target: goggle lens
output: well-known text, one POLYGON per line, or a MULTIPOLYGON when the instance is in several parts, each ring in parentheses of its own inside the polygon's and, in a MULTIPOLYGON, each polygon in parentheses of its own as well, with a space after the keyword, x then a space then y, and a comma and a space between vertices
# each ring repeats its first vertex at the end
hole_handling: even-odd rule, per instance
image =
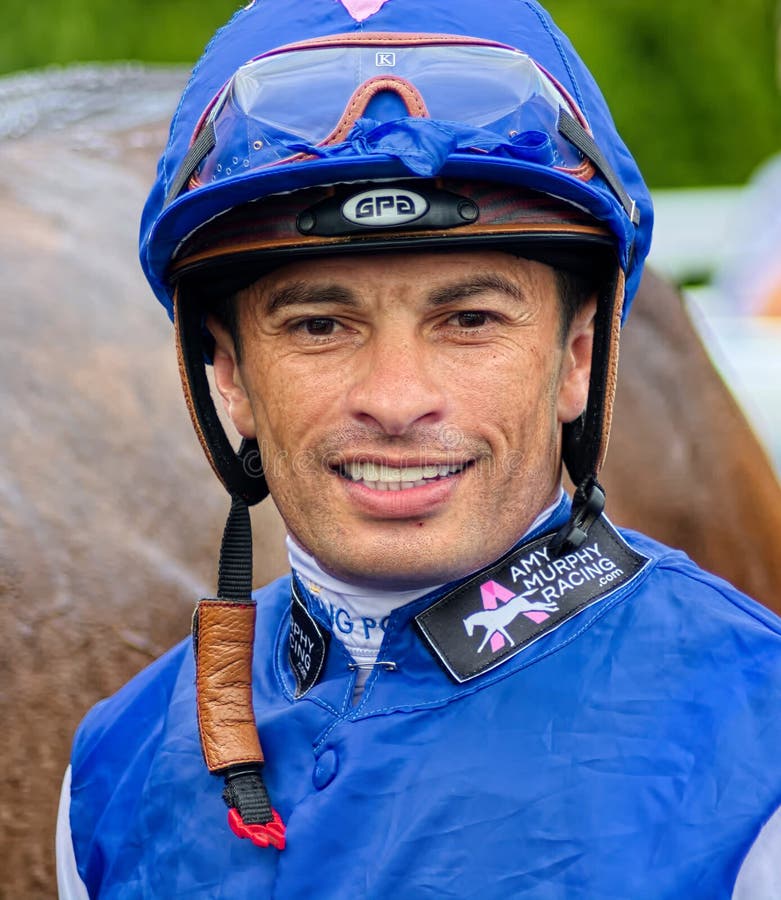
POLYGON ((292 159, 298 154, 346 138, 350 127, 360 116, 385 122, 411 115, 408 93, 413 93, 418 104, 413 113, 459 127, 469 142, 469 129, 474 130, 474 150, 481 152, 488 133, 522 155, 527 147, 532 159, 587 178, 591 171, 580 151, 558 131, 557 125, 562 108, 586 128, 585 119, 565 90, 526 54, 500 45, 478 42, 453 43, 459 39, 431 36, 427 42, 405 44, 363 36, 363 43, 335 38, 330 42, 277 50, 242 65, 213 103, 205 121, 212 124, 216 143, 195 172, 195 184, 204 184, 292 159), (301 97, 313 84, 317 87, 314 96, 301 97))

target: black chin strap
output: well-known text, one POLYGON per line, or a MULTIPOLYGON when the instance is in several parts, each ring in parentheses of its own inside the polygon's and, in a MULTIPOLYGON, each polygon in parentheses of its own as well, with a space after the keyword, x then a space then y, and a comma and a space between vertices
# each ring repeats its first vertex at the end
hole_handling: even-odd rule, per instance
MULTIPOLYGON (((238 837, 247 838, 260 847, 273 846, 282 851, 285 845, 285 827, 278 813, 272 807, 263 777, 263 755, 259 744, 256 758, 234 763, 213 773, 224 777, 223 799, 229 808, 228 821, 231 828, 238 837)), ((218 574, 217 605, 228 603, 237 607, 252 608, 252 627, 249 634, 238 637, 251 638, 254 633, 254 603, 252 599, 252 538, 250 514, 246 499, 234 495, 221 543, 218 574)), ((245 708, 238 712, 254 725, 255 717, 250 693, 245 708)), ((242 661, 247 665, 248 680, 251 687, 252 655, 252 640, 248 646, 249 659, 242 661)), ((199 728, 201 719, 201 708, 199 699, 199 728)), ((223 627, 229 628, 228 619, 223 627)))
POLYGON ((580 547, 586 540, 589 528, 602 514, 605 504, 605 492, 594 476, 588 476, 576 489, 573 499, 572 512, 569 519, 554 536, 549 545, 549 551, 556 557, 562 556, 580 547))
POLYGON ((606 447, 611 422, 618 360, 618 332, 623 296, 624 280, 617 268, 614 276, 603 285, 596 308, 588 399, 586 409, 578 419, 564 426, 562 452, 563 461, 576 488, 569 520, 557 533, 550 545, 550 550, 557 556, 565 555, 583 544, 591 526, 602 514, 605 504, 605 492, 598 479, 606 447))
POLYGON ((217 596, 221 599, 247 603, 251 601, 253 556, 251 522, 248 506, 243 498, 234 496, 223 534, 219 559, 217 596))

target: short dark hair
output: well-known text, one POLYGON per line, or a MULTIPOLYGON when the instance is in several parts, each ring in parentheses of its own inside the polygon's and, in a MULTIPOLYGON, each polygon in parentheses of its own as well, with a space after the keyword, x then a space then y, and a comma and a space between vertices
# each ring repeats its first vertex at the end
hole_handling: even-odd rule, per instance
POLYGON ((562 345, 566 339, 570 327, 576 315, 581 308, 599 289, 599 282, 593 274, 573 271, 568 269, 556 268, 556 276, 561 309, 560 338, 562 345))
POLYGON ((212 302, 209 310, 214 317, 225 327, 233 341, 238 362, 241 358, 241 343, 238 312, 237 293, 231 293, 212 302))

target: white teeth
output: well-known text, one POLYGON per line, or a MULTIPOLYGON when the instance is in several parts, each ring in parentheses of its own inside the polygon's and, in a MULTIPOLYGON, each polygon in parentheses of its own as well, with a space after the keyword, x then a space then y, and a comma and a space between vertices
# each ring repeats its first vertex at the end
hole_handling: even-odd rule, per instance
POLYGON ((398 468, 393 468, 383 465, 379 466, 379 473, 378 480, 388 482, 393 484, 402 482, 402 470, 398 468))
MULTIPOLYGON (((364 480, 374 482, 380 480, 380 468, 372 463, 368 463, 363 466, 363 476, 364 480)), ((386 479, 381 479, 385 481, 386 479)))
POLYGON ((378 490, 402 490, 414 487, 423 486, 432 480, 460 472, 466 464, 442 465, 408 466, 399 468, 371 462, 352 462, 345 465, 343 471, 352 481, 360 481, 367 487, 378 490))

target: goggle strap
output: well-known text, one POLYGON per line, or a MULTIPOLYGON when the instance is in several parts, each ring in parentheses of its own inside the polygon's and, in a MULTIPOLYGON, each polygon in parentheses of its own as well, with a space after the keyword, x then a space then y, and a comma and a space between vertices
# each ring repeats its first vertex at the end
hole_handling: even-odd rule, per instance
POLYGON ((204 158, 216 146, 216 134, 214 122, 210 119, 204 125, 183 159, 169 187, 163 206, 165 208, 178 197, 182 190, 204 158))
POLYGON ((640 220, 640 212, 634 200, 629 196, 612 167, 589 133, 582 126, 567 110, 561 106, 557 125, 558 131, 589 159, 615 193, 633 224, 638 227, 640 220))

